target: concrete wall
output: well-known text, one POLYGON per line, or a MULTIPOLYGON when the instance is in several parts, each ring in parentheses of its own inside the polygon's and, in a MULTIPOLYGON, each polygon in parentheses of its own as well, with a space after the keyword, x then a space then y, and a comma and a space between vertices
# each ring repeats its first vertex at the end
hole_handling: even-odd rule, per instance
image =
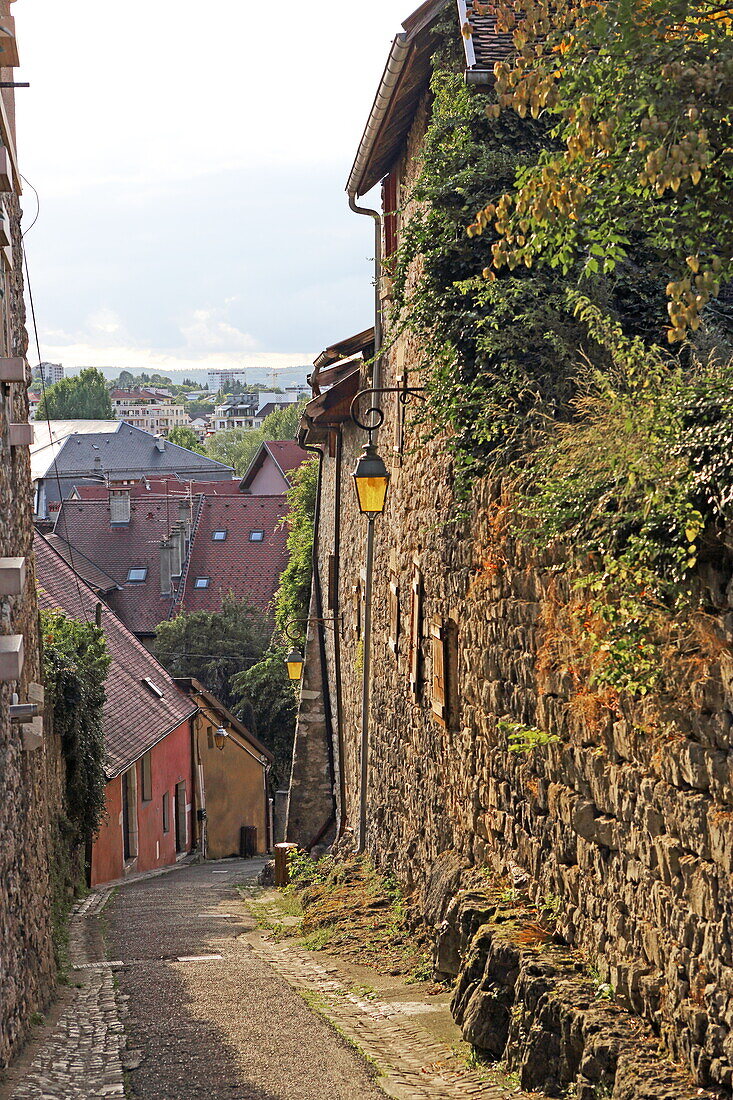
MULTIPOLYGON (((454 499, 450 458, 440 441, 424 443, 408 412, 403 455, 393 458, 391 490, 385 515, 377 520, 368 804, 368 848, 379 864, 390 866, 426 912, 444 913, 444 903, 427 905, 431 870, 450 855, 457 867, 484 866, 528 882, 531 893, 557 896, 563 935, 607 976, 623 1005, 649 1020, 671 1053, 699 1077, 731 1089, 733 1078, 733 666, 728 647, 696 691, 696 705, 687 713, 671 714, 667 732, 641 734, 630 720, 578 712, 567 679, 541 673, 538 657, 546 619, 565 594, 550 559, 532 553, 501 531, 498 486, 477 483, 464 520, 456 518, 464 506, 454 499), (436 719, 431 706, 431 624, 436 618, 457 627, 457 674, 454 713, 445 727, 436 719), (504 717, 557 734, 561 742, 521 757, 511 753, 497 722, 504 717), (408 642, 411 582, 418 562, 424 588, 419 640, 420 672, 417 693, 411 692, 408 642), (401 623, 396 652, 390 647, 389 583, 398 586, 401 623)), ((364 438, 351 424, 343 427, 341 543, 334 543, 336 458, 324 458, 324 494, 318 566, 325 584, 328 554, 340 556, 339 608, 345 619, 339 668, 328 631, 328 672, 334 709, 338 677, 342 687, 341 731, 346 798, 339 812, 347 836, 358 820, 360 755, 359 738, 362 640, 358 627, 365 521, 356 511, 349 474, 364 438)), ((302 760, 306 741, 314 764, 298 776, 325 800, 321 750, 313 751, 313 742, 326 733, 317 716, 318 674, 309 667, 301 714, 294 760, 302 760)), ((382 385, 393 385, 407 367, 412 385, 419 385, 420 348, 403 335, 386 352, 382 385)), ((721 568, 707 577, 722 637, 731 642, 733 595, 730 573, 721 568)), ((388 460, 394 444, 397 403, 386 397, 386 422, 376 438, 379 452, 388 460)), ((422 111, 413 130, 402 180, 407 194, 426 119, 422 111)), ((442 890, 455 889, 459 873, 442 890)), ((318 658, 309 644, 308 663, 318 658)))
POLYGON ((252 495, 283 495, 289 488, 288 483, 281 473, 272 459, 267 457, 251 482, 248 492, 252 495))

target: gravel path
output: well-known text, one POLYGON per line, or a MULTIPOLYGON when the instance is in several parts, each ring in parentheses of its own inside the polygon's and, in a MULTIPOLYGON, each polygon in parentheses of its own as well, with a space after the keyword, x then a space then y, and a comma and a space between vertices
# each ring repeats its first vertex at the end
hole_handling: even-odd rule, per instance
POLYGON ((118 892, 105 911, 108 953, 127 1015, 124 1026, 127 1035, 128 1095, 146 1100, 188 1100, 199 1096, 215 1100, 383 1100, 384 1094, 374 1083, 367 1063, 309 1008, 303 999, 238 937, 254 928, 254 922, 243 914, 234 885, 253 880, 261 865, 254 861, 228 861, 184 868, 171 875, 128 884, 118 892))

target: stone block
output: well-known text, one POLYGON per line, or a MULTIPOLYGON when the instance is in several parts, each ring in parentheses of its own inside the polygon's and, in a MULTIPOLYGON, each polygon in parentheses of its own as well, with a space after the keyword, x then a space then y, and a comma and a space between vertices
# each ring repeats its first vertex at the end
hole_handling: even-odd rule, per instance
POLYGON ((26 563, 24 557, 0 557, 0 596, 20 595, 24 592, 26 572, 26 563))
POLYGON ((9 382, 26 383, 26 363, 24 358, 18 357, 0 357, 0 382, 11 383, 9 382))
POLYGON ((22 635, 6 635, 0 637, 0 682, 16 682, 21 678, 24 661, 24 640, 22 635))
POLYGON ((24 752, 34 752, 42 748, 44 741, 43 718, 34 718, 31 724, 24 725, 22 728, 22 744, 24 752))

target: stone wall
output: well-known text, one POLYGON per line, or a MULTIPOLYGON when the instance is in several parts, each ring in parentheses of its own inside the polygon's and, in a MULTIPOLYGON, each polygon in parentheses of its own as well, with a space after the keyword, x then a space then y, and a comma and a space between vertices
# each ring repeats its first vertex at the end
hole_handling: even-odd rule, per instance
MULTIPOLYGON (((731 577, 722 568, 707 577, 727 645, 721 663, 697 689, 694 712, 674 716, 673 732, 641 735, 627 716, 601 722, 571 710, 571 685, 537 670, 545 616, 563 595, 553 561, 533 554, 501 531, 501 487, 478 483, 467 510, 454 499, 450 460, 441 442, 423 443, 408 410, 403 454, 394 458, 387 513, 377 520, 368 804, 368 848, 378 863, 393 869, 429 917, 430 872, 448 853, 459 868, 480 868, 526 882, 527 897, 552 896, 562 937, 614 988, 619 1006, 644 1018, 672 1055, 705 1083, 712 1082, 730 1095, 733 1084, 733 689, 731 577), (452 713, 444 726, 434 716, 431 697, 432 623, 454 624, 457 630, 452 713), (560 741, 524 755, 511 754, 499 720, 508 719, 558 735, 560 741), (409 623, 412 581, 418 568, 423 585, 417 692, 410 685, 409 623), (390 583, 397 588, 401 622, 396 648, 391 644, 390 583)), ((326 578, 329 553, 340 557, 339 611, 345 616, 339 668, 329 640, 329 679, 337 712, 335 685, 340 677, 345 802, 340 808, 342 831, 355 830, 359 801, 359 740, 362 639, 358 630, 365 522, 356 509, 350 475, 364 435, 348 422, 339 428, 343 448, 340 546, 334 543, 333 507, 336 457, 324 459, 324 482, 330 503, 324 510, 318 567, 326 578)), ((394 385, 407 368, 411 385, 420 385, 418 349, 401 336, 384 356, 382 385, 394 385)), ((414 126, 403 167, 403 195, 409 191, 426 117, 423 107, 414 126)), ((385 397, 386 422, 376 438, 379 451, 388 460, 394 444, 397 401, 385 397)), ((460 875, 446 885, 431 918, 442 919, 460 875)))
MULTIPOLYGON (((45 1008, 54 989, 56 972, 52 939, 51 900, 59 815, 63 810, 63 778, 58 740, 46 729, 41 747, 24 749, 23 726, 9 722, 9 707, 16 692, 21 702, 27 701, 28 686, 42 681, 35 580, 32 555, 32 496, 28 446, 10 446, 10 423, 28 423, 28 404, 25 384, 0 384, 0 557, 26 558, 26 585, 22 595, 0 596, 0 635, 23 634, 25 658, 21 682, 0 683, 0 1067, 4 1066, 22 1042, 32 1013, 45 1008)), ((19 225, 20 209, 17 197, 5 194, 2 199, 10 213, 14 268, 0 280, 3 291, 0 355, 25 357, 27 349, 23 295, 22 250, 19 225)), ((12 79, 12 70, 0 70, 3 79, 12 79)), ((0 10, 7 12, 7 2, 0 10)))

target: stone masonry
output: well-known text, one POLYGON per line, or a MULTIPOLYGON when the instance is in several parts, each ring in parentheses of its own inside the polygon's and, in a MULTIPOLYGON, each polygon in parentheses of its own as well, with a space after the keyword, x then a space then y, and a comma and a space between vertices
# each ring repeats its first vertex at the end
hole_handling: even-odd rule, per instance
MULTIPOLYGON (((424 442, 409 404, 401 453, 394 452, 398 404, 392 394, 383 398, 386 420, 375 442, 393 469, 387 512, 377 520, 368 804, 368 848, 378 863, 392 868, 426 913, 431 870, 449 855, 459 868, 477 867, 526 880, 529 897, 557 897, 559 925, 564 940, 586 958, 615 992, 618 1004, 641 1019, 698 1081, 733 1095, 733 662, 733 583, 725 571, 711 568, 706 579, 726 645, 719 664, 697 688, 695 712, 676 716, 672 734, 641 735, 625 715, 602 723, 571 712, 571 685, 538 669, 544 619, 561 593, 553 560, 536 555, 501 531, 501 485, 477 483, 468 510, 454 499, 450 459, 441 441, 424 442), (437 622, 457 632, 451 713, 446 726, 435 718, 431 699, 432 631, 437 622), (502 718, 557 734, 560 741, 524 755, 509 753, 502 718), (412 690, 409 629, 416 575, 422 590, 418 629, 418 678, 412 690), (392 640, 395 598, 399 609, 398 636, 392 640)), ((335 684, 340 677, 345 803, 339 807, 342 829, 356 828, 360 790, 359 737, 362 639, 354 622, 352 600, 362 580, 365 519, 357 513, 350 474, 365 437, 351 422, 333 425, 342 447, 340 541, 327 502, 334 499, 335 447, 324 447, 324 496, 318 565, 323 580, 332 554, 340 560, 339 611, 345 615, 339 668, 327 636, 329 679, 336 714, 335 684)), ((410 386, 420 386, 419 348, 404 334, 391 343, 388 334, 381 386, 395 386, 407 372, 410 386)), ((412 189, 427 121, 427 98, 418 112, 399 167, 403 202, 412 189)), ((442 900, 432 915, 441 921, 462 876, 444 881, 442 900)), ((389 279, 383 280, 384 304, 389 308, 389 279)), ((617 1095, 654 1095, 630 1090, 617 1095)))
MULTIPOLYGON (((55 822, 61 805, 62 777, 59 746, 48 732, 39 748, 24 747, 24 726, 10 722, 9 707, 15 694, 22 703, 28 701, 29 684, 40 684, 41 672, 37 607, 32 554, 32 496, 28 445, 11 445, 10 424, 28 424, 27 384, 31 373, 26 366, 26 383, 0 383, 0 558, 25 558, 25 591, 0 597, 0 635, 23 635, 25 660, 20 681, 0 682, 0 1067, 5 1065, 24 1039, 31 1015, 46 1005, 56 982, 51 930, 50 850, 56 833, 55 822)), ((2 196, 11 232, 12 268, 0 270, 0 356, 25 358, 28 343, 25 322, 19 199, 11 192, 2 196)), ((2 91, 11 129, 14 123, 11 88, 2 91)), ((12 81, 13 69, 0 68, 0 78, 12 81)), ((0 1, 0 15, 9 15, 8 0, 0 1)))

